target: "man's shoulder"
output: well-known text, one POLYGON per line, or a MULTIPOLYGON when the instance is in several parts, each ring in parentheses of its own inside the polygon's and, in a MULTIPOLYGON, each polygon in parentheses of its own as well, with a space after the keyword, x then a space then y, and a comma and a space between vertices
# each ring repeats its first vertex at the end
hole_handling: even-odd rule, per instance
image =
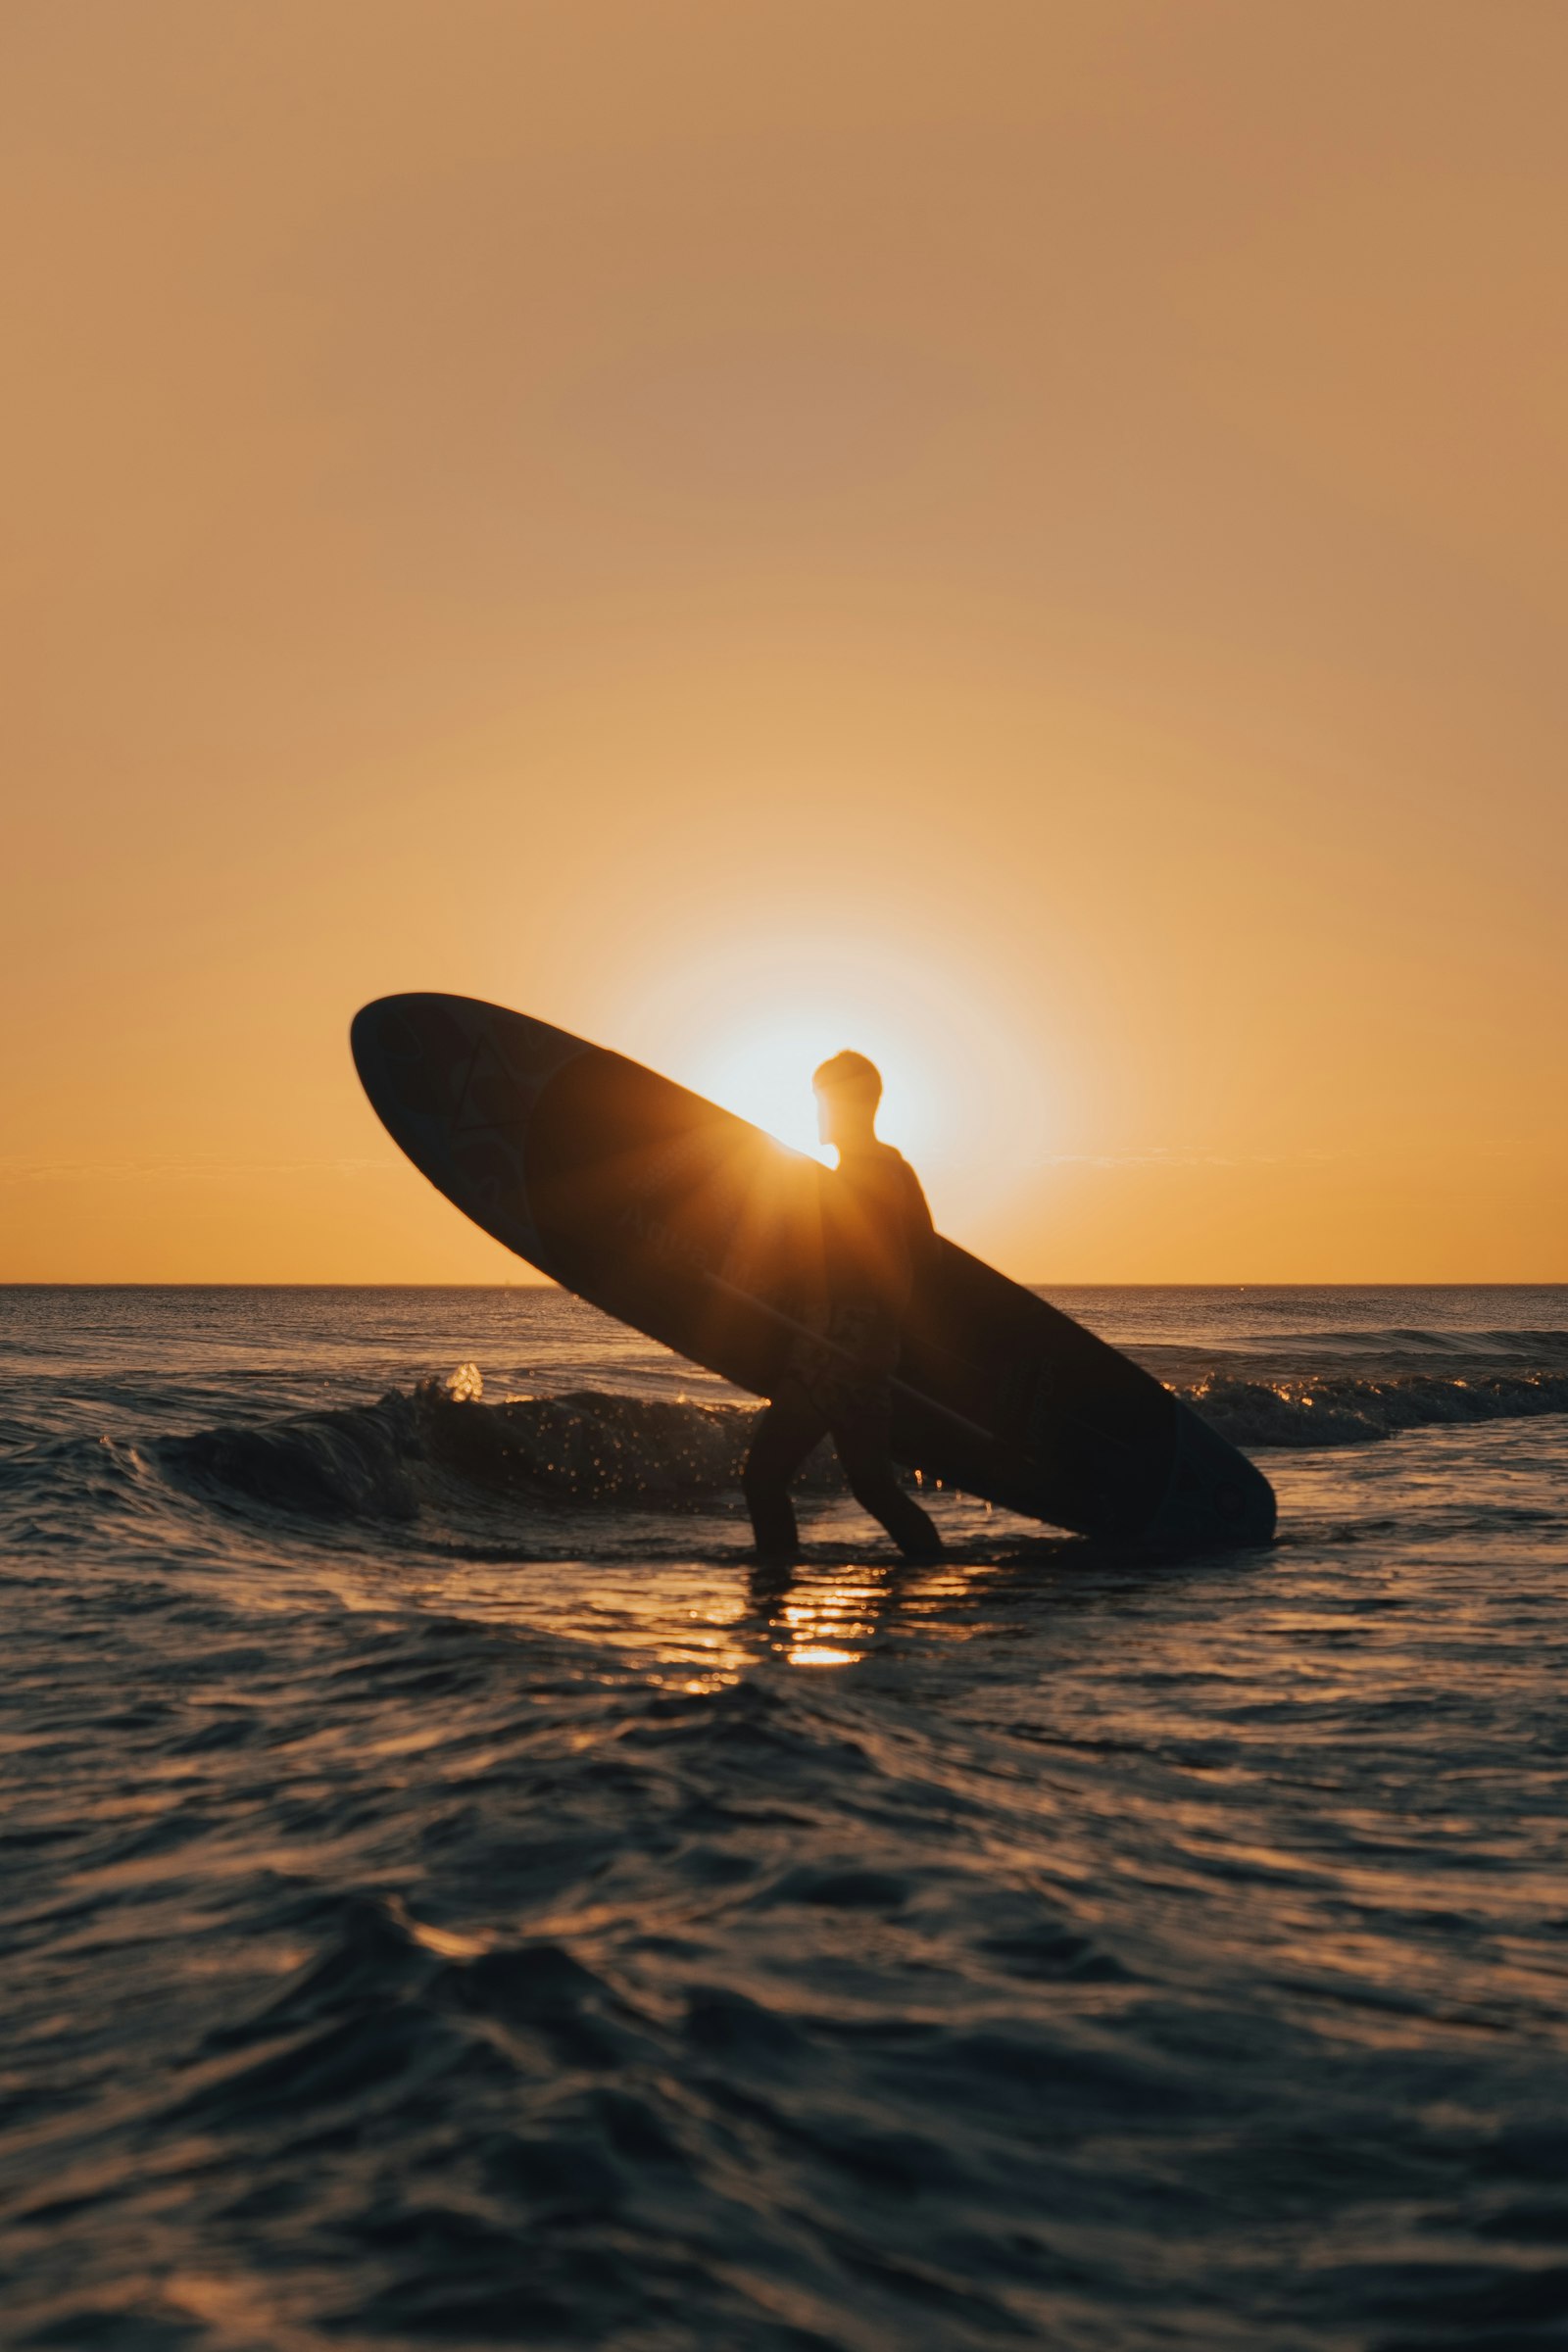
POLYGON ((903 1193, 910 1208, 919 1219, 929 1224, 930 1214, 923 1190, 915 1170, 900 1152, 892 1146, 880 1146, 886 1156, 884 1163, 885 1176, 890 1185, 896 1184, 903 1193))
POLYGON ((841 1171, 882 1182, 916 1182, 914 1172, 906 1158, 896 1148, 877 1139, 867 1148, 841 1161, 841 1171))
POLYGON ((867 1149, 841 1159, 839 1172, 854 1182, 860 1181, 920 1191, 919 1180, 912 1166, 897 1148, 876 1139, 867 1149))

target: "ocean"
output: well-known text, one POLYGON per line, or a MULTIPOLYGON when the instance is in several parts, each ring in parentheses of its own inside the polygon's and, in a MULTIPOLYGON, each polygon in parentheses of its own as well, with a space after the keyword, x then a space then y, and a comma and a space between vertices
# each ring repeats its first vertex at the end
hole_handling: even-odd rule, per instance
POLYGON ((520 2344, 863 2352, 1027 2345, 1136 2352, 1511 2352, 1568 2341, 1568 1289, 1048 1290, 1047 1295, 1182 1391, 1266 1468, 1282 1504, 1273 1547, 1172 1564, 1113 1557, 954 1494, 925 1492, 952 1556, 906 1570, 817 1462, 801 1494, 808 1558, 792 1581, 755 1577, 735 1480, 752 1405, 718 1382, 552 1290, 15 1289, 0 1291, 0 2339, 75 2352, 337 2352, 520 2344))

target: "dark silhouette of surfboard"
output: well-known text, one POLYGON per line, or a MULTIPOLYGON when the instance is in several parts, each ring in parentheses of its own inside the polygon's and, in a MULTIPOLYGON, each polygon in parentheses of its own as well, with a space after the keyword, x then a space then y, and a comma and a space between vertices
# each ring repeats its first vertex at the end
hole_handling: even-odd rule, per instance
MULTIPOLYGON (((353 1021, 352 1050, 368 1097, 401 1150, 455 1205, 502 1244, 576 1295, 745 1390, 772 1394, 820 1277, 823 1211, 835 1176, 731 1113, 629 1059, 519 1014, 462 997, 411 993, 368 1004, 353 1021)), ((1178 1550, 1267 1543, 1274 1529, 1274 1494, 1260 1471, 1149 1374, 1067 1316, 949 1242, 939 1239, 914 1284, 894 1392, 893 1451, 901 1463, 1046 1523, 1119 1544, 1178 1550)))

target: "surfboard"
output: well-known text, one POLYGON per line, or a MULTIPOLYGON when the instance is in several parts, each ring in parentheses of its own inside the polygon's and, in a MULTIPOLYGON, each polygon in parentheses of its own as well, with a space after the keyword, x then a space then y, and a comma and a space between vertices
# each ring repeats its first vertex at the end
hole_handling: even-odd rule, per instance
MULTIPOLYGON (((357 1069, 372 1106, 401 1150, 455 1206, 545 1276, 745 1391, 767 1397, 780 1382, 820 1276, 823 1225, 835 1175, 731 1113, 631 1059, 516 1012, 455 995, 410 994, 379 999, 357 1013, 350 1037, 357 1069)), ((1267 1543, 1274 1532, 1275 1496, 1259 1470, 1149 1373, 1061 1311, 941 1237, 914 1283, 894 1386, 892 1450, 903 1465, 1047 1524, 1119 1544, 1172 1551, 1267 1543)))

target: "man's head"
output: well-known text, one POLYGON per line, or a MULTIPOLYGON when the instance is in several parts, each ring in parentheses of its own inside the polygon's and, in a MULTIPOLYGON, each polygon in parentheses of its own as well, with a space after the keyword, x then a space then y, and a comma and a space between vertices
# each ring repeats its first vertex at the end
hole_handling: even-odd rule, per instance
POLYGON ((875 1117, 883 1089, 879 1071, 866 1056, 852 1051, 843 1051, 822 1063, 813 1074, 812 1085, 817 1099, 819 1135, 824 1143, 842 1149, 846 1143, 868 1139, 873 1135, 875 1117))

